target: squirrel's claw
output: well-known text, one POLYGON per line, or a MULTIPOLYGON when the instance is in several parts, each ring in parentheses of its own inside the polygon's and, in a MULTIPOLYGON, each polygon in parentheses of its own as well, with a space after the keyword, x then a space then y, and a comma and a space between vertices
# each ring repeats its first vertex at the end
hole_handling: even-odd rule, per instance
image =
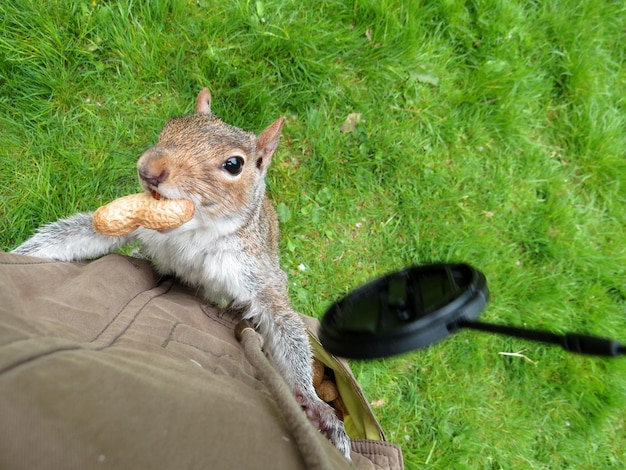
POLYGON ((337 417, 332 407, 317 397, 307 399, 302 393, 296 393, 296 398, 298 402, 302 407, 312 424, 344 455, 346 459, 351 460, 350 453, 350 440, 346 433, 342 422, 337 417))

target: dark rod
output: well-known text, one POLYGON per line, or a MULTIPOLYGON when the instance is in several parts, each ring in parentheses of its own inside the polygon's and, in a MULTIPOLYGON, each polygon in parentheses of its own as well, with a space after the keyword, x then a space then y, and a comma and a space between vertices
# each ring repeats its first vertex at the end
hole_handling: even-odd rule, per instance
POLYGON ((481 322, 471 321, 461 319, 453 326, 457 328, 465 328, 505 335, 552 344, 559 345, 568 351, 582 354, 604 356, 618 356, 626 353, 626 348, 615 340, 593 336, 572 333, 568 333, 561 335, 546 331, 520 328, 506 325, 499 325, 481 322))

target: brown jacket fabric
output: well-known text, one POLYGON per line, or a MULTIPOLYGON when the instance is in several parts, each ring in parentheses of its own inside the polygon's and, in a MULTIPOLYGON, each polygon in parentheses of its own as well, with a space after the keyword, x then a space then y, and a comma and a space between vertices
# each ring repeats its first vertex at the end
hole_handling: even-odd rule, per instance
MULTIPOLYGON (((191 290, 170 280, 160 280, 147 262, 112 254, 89 263, 61 263, 0 252, 0 469, 22 469, 290 469, 306 468, 306 449, 302 449, 286 414, 232 332, 239 320, 229 313, 206 305, 191 290)), ((327 468, 403 469, 399 447, 383 441, 353 440, 352 465, 320 434, 315 432, 310 446, 327 468)))

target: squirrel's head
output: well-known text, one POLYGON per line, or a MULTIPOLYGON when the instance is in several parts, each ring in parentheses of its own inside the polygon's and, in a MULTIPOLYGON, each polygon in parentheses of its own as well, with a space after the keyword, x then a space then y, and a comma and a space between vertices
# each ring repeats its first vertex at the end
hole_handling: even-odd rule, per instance
POLYGON ((257 136, 225 123, 211 113, 210 104, 211 98, 209 90, 205 88, 198 95, 194 115, 171 119, 162 130, 157 145, 147 150, 140 158, 137 165, 141 186, 155 197, 175 199, 189 199, 195 204, 199 212, 211 218, 223 218, 240 217, 260 207, 265 189, 265 176, 278 143, 285 118, 278 119, 257 136))

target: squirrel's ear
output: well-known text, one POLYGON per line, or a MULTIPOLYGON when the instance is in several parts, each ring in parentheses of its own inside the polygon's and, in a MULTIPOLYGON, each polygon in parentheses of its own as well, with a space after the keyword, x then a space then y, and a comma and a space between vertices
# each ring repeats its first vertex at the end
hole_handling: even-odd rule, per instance
POLYGON ((278 145, 283 125, 286 119, 282 116, 259 134, 257 142, 257 158, 256 165, 258 169, 266 168, 270 165, 272 156, 278 145))
POLYGON ((203 88, 199 93, 196 100, 195 112, 199 114, 210 114, 211 112, 210 106, 211 102, 211 96, 210 92, 208 88, 203 88))

